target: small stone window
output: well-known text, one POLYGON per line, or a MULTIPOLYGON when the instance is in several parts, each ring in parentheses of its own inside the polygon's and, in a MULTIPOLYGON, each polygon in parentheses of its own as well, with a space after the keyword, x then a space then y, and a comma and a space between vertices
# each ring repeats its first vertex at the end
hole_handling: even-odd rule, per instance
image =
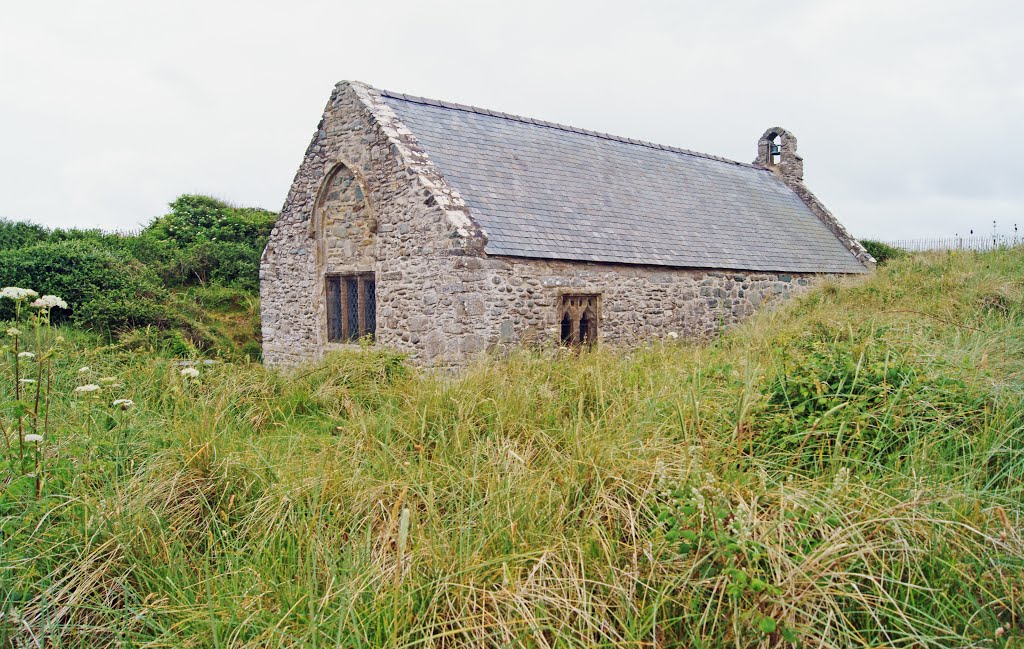
POLYGON ((560 326, 560 340, 562 345, 575 348, 593 347, 597 340, 599 316, 599 295, 562 295, 559 312, 560 326))
POLYGON ((325 279, 326 291, 328 342, 348 343, 357 341, 366 336, 374 337, 376 330, 376 308, 375 277, 373 273, 327 275, 325 279))

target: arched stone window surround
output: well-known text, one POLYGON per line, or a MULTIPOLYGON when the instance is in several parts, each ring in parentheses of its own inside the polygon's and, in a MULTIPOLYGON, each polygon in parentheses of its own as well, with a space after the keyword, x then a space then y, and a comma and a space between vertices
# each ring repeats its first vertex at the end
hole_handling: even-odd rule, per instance
POLYGON ((377 213, 370 201, 370 195, 364 174, 354 165, 344 160, 338 160, 331 165, 317 191, 309 221, 309 236, 314 241, 315 257, 315 294, 313 298, 317 302, 318 335, 321 346, 345 344, 330 341, 327 308, 327 275, 364 278, 373 275, 375 271, 377 251, 377 213), (353 259, 352 263, 336 264, 329 264, 327 249, 329 236, 326 230, 325 213, 328 196, 339 176, 346 174, 350 176, 362 195, 362 209, 366 210, 366 220, 370 223, 368 228, 373 240, 372 249, 369 256, 360 259, 353 259))
POLYGON ((363 201, 370 217, 376 224, 378 220, 377 213, 369 199, 370 194, 364 174, 354 165, 344 160, 337 160, 329 168, 317 191, 310 218, 309 235, 316 243, 316 260, 318 273, 323 274, 326 261, 324 246, 324 240, 323 207, 329 188, 339 173, 348 172, 353 176, 363 194, 363 201))
POLYGON ((579 349, 592 347, 597 343, 599 335, 600 311, 600 295, 592 293, 565 293, 560 296, 558 316, 560 343, 565 346, 579 349))

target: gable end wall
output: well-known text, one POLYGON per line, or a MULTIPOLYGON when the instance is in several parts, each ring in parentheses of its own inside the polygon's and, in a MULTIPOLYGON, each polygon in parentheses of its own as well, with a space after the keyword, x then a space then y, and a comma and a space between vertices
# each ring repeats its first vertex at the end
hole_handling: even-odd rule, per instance
POLYGON ((430 278, 443 278, 455 258, 481 254, 486 241, 458 193, 451 189, 409 133, 374 91, 361 84, 343 82, 336 87, 296 176, 261 260, 261 311, 264 359, 268 365, 292 365, 317 358, 338 345, 326 342, 324 270, 373 270, 377 278, 378 342, 422 359, 428 340, 408 332, 421 329, 425 316, 440 334, 440 322, 454 317, 454 306, 446 313, 438 309, 423 309, 419 295, 430 278), (335 229, 322 227, 323 184, 341 165, 348 169, 359 184, 372 218, 373 246, 368 248, 363 227, 350 244, 361 251, 359 268, 342 263, 335 252, 344 245, 335 229))

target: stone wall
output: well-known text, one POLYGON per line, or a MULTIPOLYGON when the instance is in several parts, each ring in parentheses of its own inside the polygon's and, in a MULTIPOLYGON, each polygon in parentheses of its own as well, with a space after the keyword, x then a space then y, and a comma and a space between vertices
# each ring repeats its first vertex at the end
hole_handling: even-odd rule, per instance
POLYGON ((352 82, 337 85, 295 179, 263 257, 260 274, 265 362, 271 365, 290 365, 318 357, 342 344, 327 343, 324 276, 328 272, 374 270, 377 280, 377 343, 408 353, 415 362, 426 365, 462 365, 476 354, 524 345, 554 345, 559 343, 558 301, 566 293, 600 293, 599 342, 630 347, 674 332, 681 337, 707 336, 764 306, 806 289, 812 277, 490 257, 484 251, 486 236, 473 220, 462 198, 446 181, 407 129, 373 89, 352 82))
POLYGON ((416 356, 425 363, 463 363, 466 355, 524 345, 547 347, 560 344, 559 303, 565 294, 600 294, 599 343, 628 348, 668 336, 671 331, 684 338, 705 338, 769 305, 806 290, 813 284, 814 276, 682 269, 511 258, 461 258, 453 259, 450 269, 438 278, 427 278, 418 294, 419 304, 410 300, 402 304, 403 309, 420 311, 424 314, 407 321, 411 343, 423 347, 416 356), (438 308, 449 312, 454 307, 456 319, 442 321, 439 333, 426 310, 438 308))

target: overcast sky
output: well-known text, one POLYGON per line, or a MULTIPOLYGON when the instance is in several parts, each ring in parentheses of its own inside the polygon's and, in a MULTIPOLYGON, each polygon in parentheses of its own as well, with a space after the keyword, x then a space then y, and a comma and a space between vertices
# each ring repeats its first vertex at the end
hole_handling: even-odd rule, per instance
POLYGON ((182 193, 208 193, 239 204, 279 209, 335 82, 354 78, 381 88, 469 104, 751 161, 758 136, 772 124, 786 127, 798 137, 808 184, 856 235, 883 238, 992 232, 993 219, 1005 234, 1024 216, 1024 3, 1007 1, 878 0, 786 2, 733 1, 599 2, 336 0, 325 2, 112 1, 36 2, 0 0, 0 216, 59 226, 134 229, 166 211, 166 204, 182 193))

